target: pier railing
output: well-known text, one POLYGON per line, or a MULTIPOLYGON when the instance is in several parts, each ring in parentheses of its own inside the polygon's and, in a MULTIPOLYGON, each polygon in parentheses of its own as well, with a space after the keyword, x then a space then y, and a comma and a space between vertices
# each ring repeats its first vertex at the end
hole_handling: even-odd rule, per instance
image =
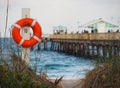
POLYGON ((115 32, 111 33, 89 33, 75 34, 56 34, 50 35, 50 38, 53 39, 74 39, 87 40, 120 40, 120 32, 115 33, 115 32))

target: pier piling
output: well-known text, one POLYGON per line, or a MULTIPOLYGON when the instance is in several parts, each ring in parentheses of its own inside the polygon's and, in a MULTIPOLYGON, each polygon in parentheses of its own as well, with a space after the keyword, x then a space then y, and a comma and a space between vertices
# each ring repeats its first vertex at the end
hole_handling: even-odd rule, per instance
POLYGON ((98 34, 100 33, 96 34, 87 34, 89 33, 85 34, 60 34, 56 35, 58 34, 52 35, 50 36, 51 40, 51 48, 49 49, 56 51, 61 52, 72 55, 82 57, 90 57, 94 58, 96 57, 103 58, 101 57, 106 58, 111 57, 116 55, 119 56, 120 56, 120 34, 118 31, 117 36, 118 34, 117 38, 115 35, 114 37, 112 36, 117 34, 111 33, 112 37, 111 38, 110 33, 106 34, 108 33, 98 34))

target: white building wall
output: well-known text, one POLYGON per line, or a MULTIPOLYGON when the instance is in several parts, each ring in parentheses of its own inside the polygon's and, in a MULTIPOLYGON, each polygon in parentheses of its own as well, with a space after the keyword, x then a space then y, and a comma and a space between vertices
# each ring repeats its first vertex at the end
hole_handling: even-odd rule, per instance
POLYGON ((98 26, 98 33, 104 33, 106 29, 105 24, 106 23, 99 23, 98 26))

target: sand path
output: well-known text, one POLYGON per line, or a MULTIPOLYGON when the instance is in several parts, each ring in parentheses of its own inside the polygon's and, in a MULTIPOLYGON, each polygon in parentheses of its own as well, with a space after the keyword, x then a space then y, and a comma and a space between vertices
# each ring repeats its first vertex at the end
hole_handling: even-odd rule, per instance
MULTIPOLYGON (((62 86, 59 88, 83 88, 81 87, 82 85, 82 84, 80 80, 62 80, 59 85, 62 86)), ((50 80, 53 82, 56 80, 52 79, 50 80)))
POLYGON ((62 88, 82 88, 80 85, 81 82, 77 80, 62 80, 61 85, 62 83, 62 88))

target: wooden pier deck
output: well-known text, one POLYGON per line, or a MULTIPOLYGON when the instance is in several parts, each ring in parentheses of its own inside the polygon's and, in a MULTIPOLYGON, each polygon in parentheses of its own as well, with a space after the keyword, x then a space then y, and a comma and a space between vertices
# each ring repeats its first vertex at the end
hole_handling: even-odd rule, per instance
POLYGON ((67 54, 71 54, 76 56, 87 57, 102 57, 100 56, 105 57, 116 56, 120 56, 120 32, 115 32, 117 33, 113 32, 115 33, 90 33, 74 34, 54 34, 50 36, 51 42, 52 42, 51 45, 51 50, 57 51, 59 52, 63 52, 67 54))

